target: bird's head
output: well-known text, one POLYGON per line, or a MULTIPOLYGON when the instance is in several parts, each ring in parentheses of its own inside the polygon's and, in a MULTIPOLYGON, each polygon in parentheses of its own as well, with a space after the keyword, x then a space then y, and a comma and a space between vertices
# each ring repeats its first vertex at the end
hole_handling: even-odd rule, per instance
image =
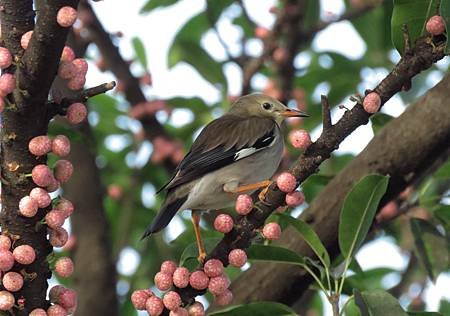
POLYGON ((276 99, 266 95, 257 93, 244 96, 235 101, 229 113, 240 116, 254 116, 274 119, 279 125, 285 118, 292 117, 307 117, 308 115, 300 110, 292 109, 288 107, 276 99))

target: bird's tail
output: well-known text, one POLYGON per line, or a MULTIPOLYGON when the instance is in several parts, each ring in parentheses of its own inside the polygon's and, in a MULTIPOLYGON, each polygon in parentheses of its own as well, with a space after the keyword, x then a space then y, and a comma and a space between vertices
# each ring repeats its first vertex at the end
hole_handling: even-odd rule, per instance
POLYGON ((176 199, 166 204, 162 207, 157 215, 153 220, 151 224, 147 228, 145 232, 141 238, 141 240, 151 235, 152 234, 160 231, 168 225, 171 220, 175 215, 180 208, 187 199, 188 195, 184 196, 176 199))

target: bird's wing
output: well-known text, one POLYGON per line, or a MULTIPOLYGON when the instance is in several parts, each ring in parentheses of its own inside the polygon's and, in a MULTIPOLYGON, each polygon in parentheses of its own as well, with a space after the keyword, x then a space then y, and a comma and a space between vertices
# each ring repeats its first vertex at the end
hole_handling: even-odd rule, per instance
POLYGON ((241 118, 241 117, 229 115, 225 115, 220 118, 213 121, 204 128, 193 144, 191 149, 179 165, 174 176, 162 189, 172 190, 178 186, 199 178, 204 175, 219 169, 239 160, 249 156, 269 146, 274 142, 276 135, 277 125, 273 120, 264 118, 254 117, 241 118))

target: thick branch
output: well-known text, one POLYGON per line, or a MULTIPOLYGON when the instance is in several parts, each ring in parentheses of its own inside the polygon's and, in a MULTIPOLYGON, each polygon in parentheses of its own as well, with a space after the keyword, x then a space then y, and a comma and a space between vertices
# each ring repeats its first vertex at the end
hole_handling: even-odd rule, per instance
MULTIPOLYGON (((450 142, 450 115, 446 102, 450 96, 450 78, 449 76, 408 109, 398 118, 389 123, 370 143, 365 150, 332 180, 312 202, 302 215, 302 219, 310 223, 333 256, 338 253, 337 234, 339 214, 344 198, 355 182, 364 176, 371 173, 390 174, 390 184, 384 202, 391 200, 423 174, 433 165, 433 161, 446 161, 440 158, 449 154, 450 142)), ((255 263, 252 268, 245 272, 232 286, 236 302, 247 302, 257 300, 270 300, 279 301, 290 304, 298 299, 308 287, 311 281, 303 270, 284 265, 268 264, 260 265, 255 263), (250 281, 260 284, 260 290, 252 292, 245 286, 250 281)), ((302 255, 314 256, 311 250, 292 229, 287 229, 280 240, 281 244, 302 255)))
MULTIPOLYGON (((321 163, 329 158, 331 154, 347 136, 360 126, 367 123, 370 114, 364 111, 361 105, 357 103, 352 110, 347 111, 337 123, 323 132, 317 141, 312 144, 291 168, 291 172, 296 176, 298 183, 302 183, 307 177, 316 172, 321 163)), ((278 207, 284 203, 285 194, 278 190, 275 183, 269 187, 265 200, 256 203, 251 213, 238 219, 234 229, 226 235, 210 254, 208 258, 218 258, 226 265, 228 264, 228 253, 235 248, 240 248, 244 249, 249 247, 252 239, 257 233, 257 229, 262 226, 269 215, 278 207)), ((427 43, 428 38, 422 38, 417 41, 414 49, 411 54, 403 57, 386 78, 374 89, 380 96, 383 104, 397 92, 401 90, 403 83, 410 80, 413 76, 428 68, 435 62, 444 57, 444 42, 437 43, 433 46, 427 43)), ((186 303, 201 292, 188 288, 179 290, 186 303)))
POLYGON ((23 34, 33 29, 34 21, 33 1, 2 0, 0 6, 2 37, 5 47, 10 50, 18 62, 17 69, 13 66, 8 68, 8 72, 15 73, 18 86, 13 93, 7 96, 9 102, 15 106, 5 108, 2 114, 1 145, 1 177, 6 180, 2 186, 2 206, 1 219, 2 233, 16 234, 19 238, 14 244, 14 248, 25 243, 35 248, 36 258, 34 262, 26 267, 16 264, 12 270, 19 271, 25 267, 26 273, 32 273, 37 276, 32 280, 27 279, 22 289, 14 294, 16 299, 23 297, 25 301, 23 309, 13 308, 14 315, 28 315, 33 308, 46 308, 50 303, 46 300, 47 280, 51 275, 47 260, 47 256, 51 253, 52 248, 46 237, 47 233, 45 225, 35 226, 45 215, 47 209, 40 209, 34 218, 26 218, 19 215, 17 211, 20 199, 28 194, 35 185, 30 179, 23 176, 29 173, 35 165, 46 163, 46 156, 37 158, 28 151, 28 142, 35 136, 47 134, 47 124, 45 106, 50 86, 53 81, 68 30, 62 28, 56 24, 56 11, 64 5, 70 5, 76 7, 77 1, 58 1, 52 0, 46 1, 39 12, 33 38, 30 42, 28 49, 24 52, 20 45, 20 40, 23 34))

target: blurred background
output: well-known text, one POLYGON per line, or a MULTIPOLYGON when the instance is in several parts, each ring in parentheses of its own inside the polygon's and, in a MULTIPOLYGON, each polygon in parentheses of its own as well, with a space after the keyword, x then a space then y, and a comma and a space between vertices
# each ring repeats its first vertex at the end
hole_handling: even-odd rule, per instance
MULTIPOLYGON (((304 121, 298 120, 286 125, 286 135, 291 128, 310 130, 313 140, 321 133, 320 94, 328 94, 335 122, 344 112, 344 107, 352 107, 348 97, 374 87, 401 57, 391 44, 390 28, 392 1, 343 1, 339 0, 305 1, 304 12, 292 12, 291 20, 295 28, 277 26, 277 15, 290 8, 272 0, 207 1, 203 0, 135 0, 131 1, 104 1, 81 4, 78 21, 69 42, 79 56, 85 55, 89 62, 87 87, 116 79, 118 85, 114 92, 90 99, 88 122, 74 131, 61 122, 51 125, 51 133, 71 135, 74 143, 70 159, 76 170, 72 179, 63 189, 66 196, 73 201, 77 209, 67 227, 71 232, 71 244, 62 251, 71 254, 75 261, 76 271, 73 279, 58 281, 71 284, 79 290, 79 315, 101 315, 91 312, 97 309, 106 315, 116 315, 115 306, 120 310, 120 315, 137 315, 128 298, 134 289, 153 287, 153 278, 163 260, 179 260, 184 249, 195 240, 188 210, 179 214, 163 232, 143 241, 139 238, 159 209, 163 196, 154 194, 167 180, 202 127, 228 110, 232 101, 242 94, 262 91, 308 112, 312 117, 304 121), (256 69, 251 69, 251 62, 260 61, 256 69)), ((403 306, 446 311, 450 316, 450 275, 448 271, 440 274, 435 283, 431 282, 415 256, 413 240, 403 215, 379 229, 369 242, 360 250, 357 258, 372 286, 393 290, 403 306)), ((411 89, 392 98, 372 120, 349 136, 320 171, 322 187, 363 149, 382 125, 401 114, 407 106, 439 81, 448 70, 449 62, 447 57, 413 80, 411 89)), ((414 197, 413 209, 409 213, 428 219, 430 207, 449 205, 447 182, 432 176, 407 194, 414 197)), ((309 302, 308 315, 331 315, 328 304, 320 300, 317 293, 309 302)), ((205 237, 216 238, 221 236, 211 229, 211 215, 205 215, 202 225, 205 237)), ((285 170, 300 153, 288 145, 281 168, 285 170)), ((228 274, 234 279, 249 268, 248 264, 241 270, 229 268, 228 274)), ((315 197, 316 189, 303 187, 308 203, 315 197)), ((305 204, 290 213, 297 216, 309 204, 305 204)), ((207 305, 209 296, 201 299, 207 305)))

